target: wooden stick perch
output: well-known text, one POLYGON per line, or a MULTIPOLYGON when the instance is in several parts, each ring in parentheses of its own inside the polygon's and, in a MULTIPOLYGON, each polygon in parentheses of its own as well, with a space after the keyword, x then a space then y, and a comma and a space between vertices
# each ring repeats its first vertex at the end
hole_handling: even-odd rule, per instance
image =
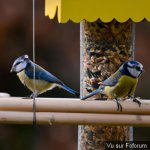
MULTIPOLYGON (((136 115, 116 114, 100 114, 80 113, 66 113, 48 112, 37 112, 36 115, 37 120, 37 124, 47 124, 51 125, 56 124, 83 124, 102 125, 124 125, 143 126, 150 126, 150 115, 136 115)), ((11 124, 32 124, 33 122, 33 113, 31 112, 26 112, 8 111, 0 111, 0 123, 11 124)))
MULTIPOLYGON (((80 113, 97 113, 112 114, 116 114, 120 113, 125 114, 137 114, 150 115, 150 101, 148 100, 140 100, 141 102, 141 107, 138 106, 138 104, 130 100, 122 101, 120 102, 123 108, 123 111, 121 112, 117 111, 117 106, 115 101, 96 101, 90 100, 84 101, 77 99, 49 98, 36 98, 36 112, 61 112, 80 113)), ((32 111, 33 101, 32 99, 24 99, 16 97, 8 97, 6 98, 0 98, 0 110, 15 111, 26 111, 30 112, 32 111)))
MULTIPOLYGON (((141 108, 135 103, 131 101, 127 101, 120 102, 123 108, 123 112, 116 111, 117 107, 115 101, 82 101, 78 99, 73 99, 53 98, 36 98, 36 112, 37 124, 51 124, 49 125, 56 124, 81 124, 104 125, 121 125, 144 126, 150 126, 150 100, 141 100, 141 108)), ((33 124, 33 111, 32 113, 33 99, 25 99, 14 97, 8 97, 6 98, 0 98, 0 123, 5 124, 33 124)))

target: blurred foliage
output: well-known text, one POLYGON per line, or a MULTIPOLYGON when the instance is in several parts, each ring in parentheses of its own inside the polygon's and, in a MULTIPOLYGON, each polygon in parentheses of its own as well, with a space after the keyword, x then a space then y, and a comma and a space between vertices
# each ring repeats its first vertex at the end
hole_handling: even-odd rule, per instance
MULTIPOLYGON (((64 24, 58 24, 57 19, 51 20, 47 17, 44 16, 44 0, 36 0, 36 26, 35 24, 36 33, 35 37, 36 41, 36 62, 59 78, 72 88, 79 91, 80 73, 79 31, 79 25, 71 22, 64 24)), ((26 96, 32 93, 22 85, 15 74, 10 74, 10 70, 13 62, 20 55, 28 54, 32 60, 32 0, 1 0, 0 3, 0 73, 0 91, 9 93, 13 96, 26 96)), ((77 149, 77 126, 66 126, 62 125, 52 126, 36 126, 38 127, 21 125, 0 125, 0 150, 50 150, 60 150, 63 146, 63 150, 73 150, 77 149)), ((149 76, 150 72, 149 65, 149 59, 150 53, 149 49, 150 45, 149 38, 150 40, 150 24, 145 21, 141 23, 136 23, 136 59, 143 63, 146 71, 142 76, 135 94, 143 98, 150 98, 149 86, 150 84, 149 76)), ((74 97, 74 96, 61 89, 57 88, 40 96, 47 97, 74 97)), ((135 128, 135 139, 142 140, 150 140, 150 136, 146 131, 150 128, 135 128)))

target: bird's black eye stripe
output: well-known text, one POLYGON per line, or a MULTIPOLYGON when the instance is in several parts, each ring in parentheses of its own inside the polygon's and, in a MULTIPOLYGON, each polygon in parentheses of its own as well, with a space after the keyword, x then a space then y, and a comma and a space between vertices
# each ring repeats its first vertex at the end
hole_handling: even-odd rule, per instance
POLYGON ((134 68, 138 71, 142 71, 141 70, 140 66, 133 66, 131 67, 130 65, 130 68, 134 68))
POLYGON ((21 63, 19 62, 18 62, 14 65, 16 66, 21 63))
POLYGON ((135 68, 137 71, 141 71, 141 68, 139 66, 135 66, 135 68))

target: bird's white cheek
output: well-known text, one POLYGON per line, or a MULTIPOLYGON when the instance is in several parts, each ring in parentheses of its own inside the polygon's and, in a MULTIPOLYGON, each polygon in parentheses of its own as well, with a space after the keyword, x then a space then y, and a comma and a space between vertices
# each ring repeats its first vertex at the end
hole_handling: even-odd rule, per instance
POLYGON ((128 68, 129 73, 134 77, 137 78, 140 76, 141 72, 136 70, 132 68, 128 68))
POLYGON ((22 63, 16 66, 16 72, 19 72, 23 70, 24 68, 25 70, 26 64, 24 63, 22 63))

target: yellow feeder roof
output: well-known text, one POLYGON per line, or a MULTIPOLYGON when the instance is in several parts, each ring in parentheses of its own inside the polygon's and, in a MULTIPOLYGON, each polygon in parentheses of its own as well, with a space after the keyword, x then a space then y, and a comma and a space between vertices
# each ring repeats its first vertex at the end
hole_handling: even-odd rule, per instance
POLYGON ((59 22, 64 23, 70 20, 77 23, 85 19, 90 22, 94 22, 95 21, 99 18, 104 22, 109 22, 115 18, 116 20, 120 22, 124 22, 128 20, 130 18, 135 22, 139 22, 143 20, 144 18, 150 21, 150 0, 45 0, 45 15, 50 17, 52 20, 55 16, 57 11, 57 13, 59 22))

